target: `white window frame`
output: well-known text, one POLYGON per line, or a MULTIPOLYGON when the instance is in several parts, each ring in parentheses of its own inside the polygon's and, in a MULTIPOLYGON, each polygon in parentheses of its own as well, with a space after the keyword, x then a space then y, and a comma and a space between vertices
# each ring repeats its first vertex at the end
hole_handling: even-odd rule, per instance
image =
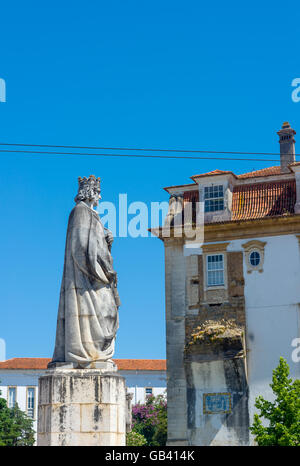
POLYGON ((225 192, 224 185, 222 184, 212 184, 214 185, 210 185, 204 186, 204 190, 203 194, 204 198, 204 213, 206 214, 218 212, 223 212, 225 209, 225 192), (207 211, 206 206, 208 202, 208 205, 210 201, 213 201, 213 203, 219 201, 223 201, 223 208, 219 209, 208 209, 207 211), (215 190, 219 191, 221 187, 222 189, 222 196, 215 196, 213 195, 215 190), (207 198, 206 197, 206 190, 212 190, 212 196, 207 198))
POLYGON ((27 416, 34 420, 35 419, 36 409, 36 387, 34 386, 27 386, 26 389, 26 410, 27 416), (29 396, 28 396, 30 388, 31 389, 32 389, 34 394, 33 403, 33 416, 29 416, 28 412, 30 408, 28 406, 29 396))
POLYGON ((205 257, 206 263, 206 288, 208 289, 225 288, 225 257, 224 253, 216 253, 212 254, 206 254, 206 259, 205 257), (223 273, 223 281, 222 283, 214 284, 215 285, 209 284, 209 272, 213 272, 208 269, 208 258, 214 256, 222 256, 222 265, 223 265, 222 269, 218 269, 215 271, 222 271, 223 273))
POLYGON ((13 408, 17 403, 17 386, 8 386, 7 389, 7 405, 9 408, 13 408), (15 391, 15 404, 14 406, 10 406, 9 404, 10 394, 10 389, 14 389, 15 391))
POLYGON ((153 396, 153 387, 147 386, 149 387, 145 387, 145 399, 149 396, 153 396), (147 394, 147 389, 151 389, 151 395, 147 394))

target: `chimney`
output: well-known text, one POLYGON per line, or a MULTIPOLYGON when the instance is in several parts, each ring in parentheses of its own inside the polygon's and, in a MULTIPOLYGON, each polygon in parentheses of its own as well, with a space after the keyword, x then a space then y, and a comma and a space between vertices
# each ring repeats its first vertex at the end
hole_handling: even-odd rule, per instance
POLYGON ((289 164, 295 162, 295 141, 294 136, 297 132, 292 128, 288 122, 284 122, 281 130, 276 133, 279 135, 280 153, 280 157, 281 171, 284 173, 289 173, 290 171, 288 167, 289 164))

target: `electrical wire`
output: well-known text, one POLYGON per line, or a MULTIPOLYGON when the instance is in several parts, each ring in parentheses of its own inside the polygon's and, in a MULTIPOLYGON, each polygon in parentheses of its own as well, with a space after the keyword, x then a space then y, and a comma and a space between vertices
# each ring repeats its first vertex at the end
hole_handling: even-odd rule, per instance
POLYGON ((169 159, 199 160, 212 160, 235 161, 242 161, 265 162, 279 162, 279 159, 268 159, 262 158, 258 159, 252 158, 244 158, 222 157, 214 157, 192 156, 179 156, 173 155, 135 154, 128 154, 106 153, 79 152, 52 151, 41 151, 4 149, 0 149, 0 153, 17 153, 37 155, 59 155, 90 156, 113 157, 121 157, 146 158, 169 159))
MULTIPOLYGON (((165 149, 157 148, 145 148, 123 147, 115 147, 93 146, 86 146, 64 145, 38 144, 11 143, 10 143, 0 142, 0 146, 30 147, 52 148, 67 149, 75 149, 98 150, 106 150, 131 151, 158 152, 186 153, 195 153, 218 154, 247 155, 261 155, 270 156, 281 155, 277 152, 256 152, 234 151, 227 151, 205 150, 176 149, 164 148, 165 149)), ((296 156, 300 156, 300 154, 295 154, 296 156)))

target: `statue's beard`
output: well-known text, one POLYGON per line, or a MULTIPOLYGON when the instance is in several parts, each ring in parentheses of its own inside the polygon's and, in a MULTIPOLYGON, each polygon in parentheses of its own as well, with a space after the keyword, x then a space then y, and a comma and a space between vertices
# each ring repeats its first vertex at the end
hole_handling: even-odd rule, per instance
POLYGON ((92 198, 88 198, 84 199, 84 202, 88 202, 92 204, 91 205, 94 207, 97 207, 99 203, 99 198, 97 197, 90 197, 92 198))

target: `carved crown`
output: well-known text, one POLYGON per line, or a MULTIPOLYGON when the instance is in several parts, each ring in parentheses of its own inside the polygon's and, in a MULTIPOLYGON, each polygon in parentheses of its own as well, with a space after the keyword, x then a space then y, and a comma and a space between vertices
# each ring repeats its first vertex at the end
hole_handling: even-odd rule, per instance
POLYGON ((82 177, 78 177, 78 180, 79 190, 89 188, 95 190, 100 190, 100 177, 96 178, 94 175, 90 175, 87 179, 87 177, 80 178, 82 177))

